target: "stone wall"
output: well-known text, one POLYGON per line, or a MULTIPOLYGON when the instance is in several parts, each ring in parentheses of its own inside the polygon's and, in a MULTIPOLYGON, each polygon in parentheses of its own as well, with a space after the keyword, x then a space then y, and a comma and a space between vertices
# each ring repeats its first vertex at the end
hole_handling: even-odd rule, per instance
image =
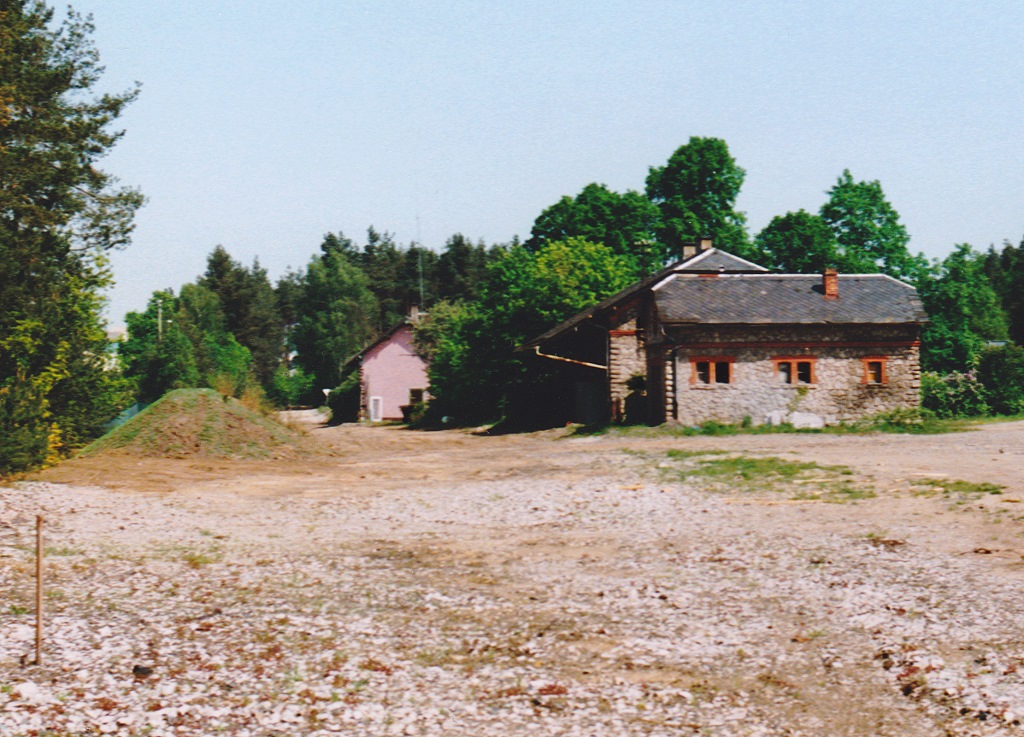
POLYGON ((672 346, 666 353, 669 367, 665 377, 666 417, 684 424, 697 424, 711 420, 734 423, 748 417, 756 424, 790 418, 795 412, 804 417, 815 416, 827 424, 853 420, 893 409, 919 406, 920 371, 916 329, 901 326, 811 327, 796 326, 734 329, 694 328, 671 331, 672 346), (731 360, 730 384, 694 382, 692 358, 727 359, 731 360), (786 384, 779 377, 776 360, 783 357, 812 361, 815 373, 811 384, 786 384), (869 358, 885 359, 886 383, 872 384, 865 381, 865 362, 869 358), (677 379, 677 386, 671 386, 673 374, 677 379))
POLYGON ((633 376, 638 374, 646 376, 646 356, 641 332, 637 328, 637 322, 634 317, 609 332, 609 392, 613 418, 620 419, 625 406, 625 399, 630 392, 625 383, 633 376), (618 408, 618 417, 616 417, 616 408, 618 408))

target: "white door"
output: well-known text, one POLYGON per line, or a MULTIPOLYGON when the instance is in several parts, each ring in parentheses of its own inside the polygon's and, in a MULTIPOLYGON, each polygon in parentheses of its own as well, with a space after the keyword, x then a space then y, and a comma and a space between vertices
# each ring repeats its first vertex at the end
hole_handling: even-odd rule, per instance
POLYGON ((382 420, 383 408, 383 397, 379 396, 371 396, 370 398, 369 409, 370 421, 375 422, 379 422, 382 420))

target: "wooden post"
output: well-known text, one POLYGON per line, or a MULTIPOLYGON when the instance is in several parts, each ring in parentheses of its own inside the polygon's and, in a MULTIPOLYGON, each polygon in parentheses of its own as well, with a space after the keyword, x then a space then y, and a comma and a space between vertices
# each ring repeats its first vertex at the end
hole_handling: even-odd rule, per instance
POLYGON ((37 515, 36 522, 36 643, 35 665, 41 665, 43 614, 43 584, 42 579, 43 537, 42 533, 43 519, 42 515, 37 515))

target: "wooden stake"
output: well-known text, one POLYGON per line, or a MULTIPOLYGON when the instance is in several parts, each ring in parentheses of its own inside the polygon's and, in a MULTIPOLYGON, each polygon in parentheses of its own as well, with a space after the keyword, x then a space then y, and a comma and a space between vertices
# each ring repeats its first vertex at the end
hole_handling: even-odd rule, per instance
POLYGON ((43 582, 42 577, 43 569, 42 565, 43 551, 43 519, 42 515, 37 515, 36 522, 36 643, 35 665, 41 665, 43 614, 43 582))

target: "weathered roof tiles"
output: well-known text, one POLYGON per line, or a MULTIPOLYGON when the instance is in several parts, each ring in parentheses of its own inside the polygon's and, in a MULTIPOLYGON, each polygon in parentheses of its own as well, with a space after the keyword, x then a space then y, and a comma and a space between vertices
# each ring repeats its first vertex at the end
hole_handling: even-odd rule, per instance
POLYGON ((668 276, 652 288, 660 319, 664 323, 723 324, 888 324, 923 323, 927 318, 916 292, 911 286, 885 275, 838 275, 838 299, 825 299, 821 275, 728 274, 706 276, 675 274, 668 276))

